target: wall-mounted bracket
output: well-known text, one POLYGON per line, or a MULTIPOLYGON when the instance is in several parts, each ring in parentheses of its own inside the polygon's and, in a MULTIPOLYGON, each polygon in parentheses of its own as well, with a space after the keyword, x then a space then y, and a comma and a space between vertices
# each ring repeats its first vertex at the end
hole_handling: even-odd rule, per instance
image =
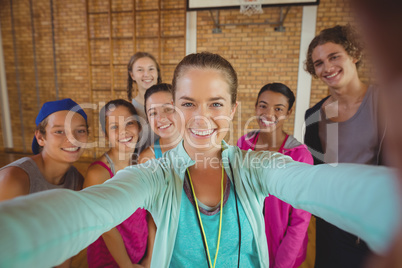
POLYGON ((275 30, 275 31, 280 32, 285 32, 285 28, 283 25, 287 15, 291 7, 292 6, 288 6, 286 7, 281 7, 280 10, 280 16, 279 21, 273 22, 268 21, 270 20, 265 20, 264 22, 260 23, 223 23, 225 24, 220 23, 219 10, 216 10, 214 15, 212 10, 208 11, 210 12, 210 16, 214 23, 215 28, 211 31, 214 33, 222 33, 222 26, 234 26, 255 25, 276 25, 275 30))

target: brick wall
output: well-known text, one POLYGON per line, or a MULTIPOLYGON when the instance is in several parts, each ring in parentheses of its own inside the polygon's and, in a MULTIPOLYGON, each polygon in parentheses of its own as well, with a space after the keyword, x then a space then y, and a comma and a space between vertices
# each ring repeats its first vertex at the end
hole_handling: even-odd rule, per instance
MULTIPOLYGON (((135 0, 135 7, 137 11, 135 23, 131 12, 117 12, 112 14, 113 53, 110 53, 108 14, 89 15, 88 33, 86 15, 86 0, 53 1, 53 16, 56 66, 54 66, 52 39, 52 24, 49 0, 32 1, 34 29, 32 27, 29 0, 12 1, 15 37, 15 46, 13 40, 10 1, 0 0, 0 16, 14 144, 14 150, 21 152, 25 150, 29 153, 34 127, 34 121, 40 105, 47 101, 56 99, 56 91, 55 80, 57 76, 59 98, 69 97, 80 103, 92 103, 97 105, 113 98, 126 98, 126 65, 131 55, 136 51, 147 51, 155 55, 161 65, 163 81, 170 83, 175 66, 185 54, 185 13, 175 10, 162 11, 159 21, 156 0, 135 0), (35 31, 37 82, 35 76, 32 29, 35 31), (109 63, 112 54, 114 65, 114 82, 112 87, 110 83, 111 76, 109 63), (19 85, 17 81, 16 62, 18 67, 19 85), (135 46, 132 36, 136 32, 135 46), (160 23, 162 32, 157 31, 160 23), (15 59, 15 50, 18 62, 15 59)), ((246 123, 250 123, 249 129, 257 127, 254 117, 254 105, 257 93, 264 84, 272 82, 282 82, 288 86, 296 93, 302 11, 302 7, 296 5, 290 9, 285 21, 286 32, 276 32, 273 25, 223 26, 220 34, 211 33, 215 26, 208 11, 197 11, 197 51, 209 51, 219 53, 230 61, 238 72, 239 80, 239 97, 240 105, 234 121, 234 136, 229 138, 232 144, 243 134, 246 123)), ((317 33, 324 28, 354 21, 346 0, 321 0, 318 8, 317 21, 317 33)), ((262 23, 267 20, 271 22, 279 21, 280 7, 264 8, 264 14, 249 17, 239 14, 239 9, 220 10, 220 23, 262 23)), ((93 111, 87 108, 91 130, 90 141, 97 141, 102 137, 98 128, 98 108, 93 111)), ((320 80, 313 80, 311 99, 311 106, 328 94, 326 86, 320 80)), ((108 9, 108 2, 103 0, 88 0, 88 12, 102 12, 108 9)), ((112 10, 116 11, 133 10, 133 0, 112 0, 112 10)), ((161 8, 184 8, 186 1, 162 0, 161 8)), ((285 130, 289 133, 293 133, 294 115, 285 123, 285 130)), ((363 81, 369 81, 369 69, 366 64, 360 71, 363 81)), ((94 156, 104 152, 104 147, 86 151, 86 156, 94 156)), ((4 148, 1 130, 0 132, 0 149, 4 148)))
MULTIPOLYGON (((214 24, 208 11, 198 12, 197 29, 197 50, 202 51, 206 50, 219 53, 230 61, 237 71, 239 80, 239 92, 238 96, 239 106, 234 122, 234 134, 231 143, 235 144, 238 138, 250 129, 259 127, 252 118, 255 114, 254 106, 258 92, 263 85, 273 82, 279 82, 283 83, 296 92, 302 12, 302 7, 291 7, 285 22, 286 32, 276 32, 273 25, 222 26, 222 33, 216 34, 212 33, 214 24), (247 131, 243 129, 247 122, 251 123, 247 131)), ((253 15, 249 17, 240 14, 238 9, 220 11, 220 23, 224 24, 239 23, 261 23, 267 20, 271 22, 279 21, 280 8, 279 7, 264 8, 264 13, 260 15, 253 15)), ((294 115, 285 124, 286 131, 293 133, 294 115)))
MULTIPOLYGON (((170 82, 175 65, 185 56, 185 1, 163 0, 161 4, 162 10, 159 17, 157 1, 147 0, 111 0, 111 28, 112 40, 110 45, 109 18, 107 12, 109 8, 107 0, 88 0, 88 10, 86 0, 53 1, 53 14, 55 57, 53 57, 53 46, 51 9, 49 0, 32 1, 33 23, 31 21, 30 0, 12 1, 12 9, 8 0, 0 0, 0 18, 12 125, 14 148, 16 152, 31 152, 31 144, 35 126, 34 120, 42 104, 47 101, 69 97, 82 105, 94 104, 94 109, 86 108, 89 119, 90 129, 90 141, 106 144, 98 126, 98 111, 104 103, 114 98, 126 98, 127 70, 126 66, 131 56, 137 51, 146 51, 152 53, 161 65, 163 81, 170 82), (113 58, 113 69, 114 79, 112 87, 110 62, 113 58), (35 75, 34 54, 36 57, 37 75, 35 75), (33 34, 35 38, 35 54, 33 48, 33 34), (136 11, 136 21, 133 13, 134 3, 136 11), (12 29, 12 21, 14 25, 14 37, 12 29), (134 42, 134 32, 136 37, 134 42)), ((85 151, 84 156, 93 157, 102 153, 107 149, 99 147, 85 151)), ((0 133, 0 150, 4 148, 2 131, 0 133)))
POLYGON ((44 102, 56 99, 56 94, 60 99, 69 97, 80 103, 89 101, 88 76, 86 44, 86 27, 83 1, 70 1, 53 6, 55 47, 56 55, 54 66, 52 35, 52 29, 50 1, 33 1, 33 25, 31 21, 31 15, 29 1, 25 0, 13 1, 12 11, 10 7, 10 1, 1 1, 1 25, 6 71, 12 126, 14 146, 15 151, 30 151, 33 134, 35 126, 34 120, 41 106, 44 102), (13 41, 12 23, 14 23, 15 45, 13 41), (17 84, 16 64, 18 69, 19 83, 17 84), (35 76, 35 55, 36 57, 37 74, 35 76), (34 30, 35 42, 35 54, 34 49, 33 34, 34 30), (56 87, 56 78, 58 86, 56 87), (13 15, 12 21, 11 11, 13 15))

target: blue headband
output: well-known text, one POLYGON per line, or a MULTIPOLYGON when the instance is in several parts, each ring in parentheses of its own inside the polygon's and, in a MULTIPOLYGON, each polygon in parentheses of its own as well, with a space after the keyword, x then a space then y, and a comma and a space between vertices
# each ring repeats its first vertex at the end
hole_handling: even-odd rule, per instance
MULTIPOLYGON (((83 109, 75 102, 72 99, 68 98, 66 99, 48 102, 44 103, 36 118, 35 122, 37 127, 45 118, 46 118, 50 115, 56 112, 65 110, 72 111, 73 111, 79 114, 87 121, 87 116, 83 109)), ((39 149, 40 147, 35 136, 34 136, 32 144, 32 150, 34 154, 39 154, 39 149)))

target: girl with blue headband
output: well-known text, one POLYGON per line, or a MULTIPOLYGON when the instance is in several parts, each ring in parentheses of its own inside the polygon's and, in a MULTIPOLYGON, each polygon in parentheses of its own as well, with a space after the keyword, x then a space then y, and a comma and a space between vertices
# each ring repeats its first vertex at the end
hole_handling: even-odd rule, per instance
MULTIPOLYGON (((63 188, 73 190, 82 190, 83 177, 73 165, 79 159, 83 152, 83 148, 88 138, 88 131, 87 116, 83 109, 75 102, 68 98, 44 103, 36 119, 36 129, 32 144, 33 156, 22 158, 0 169, 0 201, 12 199, 16 197, 52 189, 59 189, 63 188)), ((67 268, 69 260, 64 263, 67 268)))

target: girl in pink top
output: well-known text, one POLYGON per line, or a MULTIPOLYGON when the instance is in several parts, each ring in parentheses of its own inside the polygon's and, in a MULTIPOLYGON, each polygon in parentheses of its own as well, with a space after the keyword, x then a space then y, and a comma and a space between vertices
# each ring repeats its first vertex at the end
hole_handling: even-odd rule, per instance
MULTIPOLYGON (((280 83, 266 84, 260 91, 255 106, 256 116, 260 129, 257 131, 253 131, 241 137, 237 142, 237 146, 244 150, 264 150, 275 151, 290 156, 293 160, 310 164, 313 164, 313 159, 306 146, 298 142, 293 136, 286 134, 283 130, 283 126, 284 120, 288 118, 292 111, 292 107, 295 100, 293 92, 286 86, 280 83)), ((309 213, 299 209, 295 209, 291 206, 273 196, 270 196, 265 199, 264 209, 267 241, 268 242, 270 267, 298 267, 304 260, 306 256, 307 244, 308 240, 307 235, 307 230, 311 216, 309 213)))
MULTIPOLYGON (((113 268, 124 267, 149 267, 150 263, 153 243, 153 238, 151 243, 147 243, 149 235, 153 237, 156 228, 151 216, 143 209, 138 209, 130 217, 114 228, 104 234, 87 248, 87 255, 88 265, 90 268, 103 267, 113 268)), ((88 187, 94 185, 103 183, 114 176, 116 172, 128 166, 136 163, 136 159, 134 153, 141 128, 138 122, 137 113, 133 105, 130 102, 120 99, 109 101, 101 110, 100 115, 100 121, 102 129, 112 147, 96 161, 92 163, 88 169, 84 183, 84 187, 88 187)))

